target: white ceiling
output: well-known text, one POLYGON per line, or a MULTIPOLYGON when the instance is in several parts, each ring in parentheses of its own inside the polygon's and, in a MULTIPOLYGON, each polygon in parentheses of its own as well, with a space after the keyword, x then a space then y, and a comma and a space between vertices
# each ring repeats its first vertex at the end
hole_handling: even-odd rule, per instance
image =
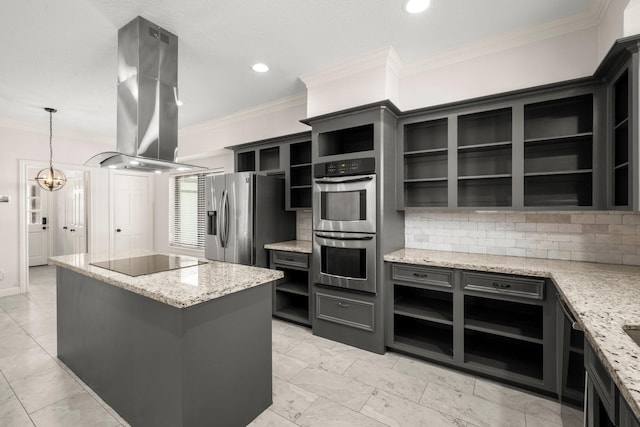
POLYGON ((179 92, 184 104, 179 111, 180 127, 194 125, 250 107, 304 92, 305 88, 299 77, 383 47, 392 46, 404 62, 417 61, 464 45, 583 13, 600 0, 433 0, 430 8, 422 15, 407 15, 402 9, 403 0, 245 0, 2 0, 0 8, 0 122, 20 122, 48 128, 48 118, 42 107, 51 106, 59 110, 54 119, 54 128, 106 137, 115 137, 116 114, 117 30, 139 14, 179 36, 179 92), (263 75, 254 73, 249 66, 258 60, 267 63, 272 71, 263 75))

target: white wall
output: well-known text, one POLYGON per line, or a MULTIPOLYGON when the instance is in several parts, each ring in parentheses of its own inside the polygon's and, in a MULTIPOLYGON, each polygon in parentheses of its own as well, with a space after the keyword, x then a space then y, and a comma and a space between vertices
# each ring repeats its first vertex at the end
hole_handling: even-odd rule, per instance
POLYGON ((596 27, 587 29, 476 57, 432 68, 428 60, 421 64, 408 65, 404 70, 404 74, 400 80, 400 110, 409 110, 431 106, 509 91, 568 80, 592 75, 598 64, 597 46, 598 40, 596 27))
POLYGON ((609 6, 603 15, 602 20, 598 28, 598 61, 600 61, 606 54, 616 40, 624 36, 624 9, 628 6, 629 0, 611 0, 609 6))
MULTIPOLYGON (((0 203, 0 238, 3 242, 0 246, 0 270, 4 270, 4 278, 0 282, 0 290, 19 286, 19 181, 19 160, 28 160, 48 162, 49 158, 48 134, 29 130, 0 126, 0 144, 1 148, 0 163, 0 195, 8 195, 11 203, 0 203)), ((111 150, 113 146, 97 143, 90 143, 70 137, 57 137, 54 128, 53 149, 53 157, 54 167, 58 164, 76 165, 81 166, 85 161, 98 152, 111 150)), ((99 174, 91 177, 92 193, 93 200, 100 206, 103 198, 108 199, 108 193, 101 194, 101 187, 106 179, 106 175, 99 174)), ((93 242, 99 236, 90 236, 93 242)))

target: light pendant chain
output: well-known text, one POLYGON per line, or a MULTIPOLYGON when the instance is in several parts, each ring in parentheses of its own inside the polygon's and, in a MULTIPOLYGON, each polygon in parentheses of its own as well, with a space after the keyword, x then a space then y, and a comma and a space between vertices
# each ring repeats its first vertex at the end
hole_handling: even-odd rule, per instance
POLYGON ((49 111, 50 119, 50 139, 49 143, 50 147, 50 169, 52 169, 52 111, 49 111))

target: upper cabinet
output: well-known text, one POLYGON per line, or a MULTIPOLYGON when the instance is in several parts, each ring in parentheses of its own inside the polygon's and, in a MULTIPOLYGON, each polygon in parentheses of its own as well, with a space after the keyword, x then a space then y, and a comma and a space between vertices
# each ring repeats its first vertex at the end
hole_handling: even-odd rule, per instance
POLYGON ((640 176, 638 171, 640 155, 638 144, 640 139, 639 123, 640 119, 640 53, 640 41, 638 36, 618 40, 609 52, 607 56, 596 72, 596 77, 604 79, 607 84, 607 115, 606 120, 607 128, 608 185, 608 206, 613 209, 619 209, 640 210, 640 176))
POLYGON ((502 209, 571 209, 594 208, 601 199, 598 177, 605 172, 593 162, 602 148, 602 120, 598 120, 595 104, 600 95, 602 85, 591 79, 564 85, 556 85, 464 103, 408 113, 399 120, 398 137, 401 142, 398 147, 398 190, 396 194, 398 208, 413 207, 442 208, 502 209))
POLYGON ((236 172, 255 172, 261 174, 282 176, 285 180, 285 201, 287 210, 311 209, 311 180, 312 176, 311 155, 311 132, 303 132, 295 134, 229 147, 234 150, 236 172))

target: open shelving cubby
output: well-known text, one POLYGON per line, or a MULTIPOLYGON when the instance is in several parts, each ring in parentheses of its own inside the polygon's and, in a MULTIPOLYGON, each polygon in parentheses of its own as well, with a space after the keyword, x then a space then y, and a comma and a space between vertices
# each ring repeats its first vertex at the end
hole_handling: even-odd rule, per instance
POLYGON ((593 199, 593 94, 582 95, 524 105, 524 207, 576 206, 592 206, 593 199))
POLYGON ((412 207, 448 207, 448 118, 443 118, 405 125, 404 158, 404 181, 405 205, 412 207))
POLYGON ((458 116, 458 207, 509 207, 512 203, 512 108, 503 108, 494 110, 462 115, 458 116))
POLYGON ((403 346, 411 348, 415 351, 432 355, 436 354, 448 359, 453 358, 453 292, 431 290, 419 286, 394 284, 394 344, 402 349, 403 346))
POLYGON ((292 209, 298 209, 302 208, 311 209, 312 179, 311 148, 311 141, 302 141, 304 142, 293 143, 289 145, 290 153, 290 204, 292 209))
POLYGON ((285 278, 278 281, 275 286, 274 315, 306 325, 310 325, 309 314, 309 298, 308 271, 279 267, 277 268, 285 272, 285 278))
POLYGON ((614 128, 613 143, 614 147, 613 182, 614 180, 613 203, 614 206, 629 206, 629 98, 629 74, 627 69, 623 73, 616 81, 613 86, 614 105, 614 128))

